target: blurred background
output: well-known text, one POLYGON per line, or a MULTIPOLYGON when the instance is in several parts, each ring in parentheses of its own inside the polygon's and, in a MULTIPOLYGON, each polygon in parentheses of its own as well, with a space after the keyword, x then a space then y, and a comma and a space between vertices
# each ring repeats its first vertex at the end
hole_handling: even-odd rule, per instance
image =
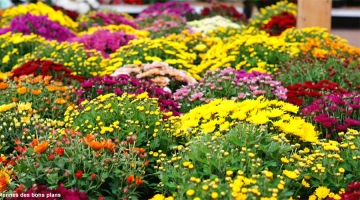
MULTIPOLYGON (((260 11, 259 9, 276 3, 282 0, 187 0, 189 1, 181 0, 41 0, 48 4, 52 4, 79 12, 86 12, 92 9, 107 9, 109 8, 114 9, 120 12, 125 12, 135 16, 147 7, 148 4, 153 4, 159 2, 167 2, 171 1, 186 2, 190 2, 197 12, 200 13, 204 7, 210 7, 218 2, 235 8, 240 13, 249 18, 260 11), (78 6, 75 6, 74 2, 79 2, 78 6)), ((331 21, 331 33, 338 35, 343 38, 348 40, 349 44, 360 47, 360 0, 332 0, 331 21)), ((4 9, 15 5, 25 3, 36 2, 39 0, 0 0, 0 7, 4 9)), ((297 3, 298 0, 287 0, 291 2, 297 3)))

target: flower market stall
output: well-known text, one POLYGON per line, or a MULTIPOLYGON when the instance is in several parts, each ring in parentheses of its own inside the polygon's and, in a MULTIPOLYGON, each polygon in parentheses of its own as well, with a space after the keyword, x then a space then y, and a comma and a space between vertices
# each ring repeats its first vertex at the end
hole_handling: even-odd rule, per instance
POLYGON ((284 1, 261 8, 259 13, 249 19, 235 8, 225 4, 206 5, 199 13, 188 3, 172 2, 151 4, 136 16, 111 10, 97 10, 101 2, 89 0, 83 10, 70 10, 70 1, 59 1, 54 5, 42 2, 15 5, 0 11, 0 199, 128 200, 133 199, 169 200, 174 199, 285 200, 359 200, 360 194, 360 48, 349 45, 347 41, 319 27, 296 28, 297 16, 297 3, 284 1))

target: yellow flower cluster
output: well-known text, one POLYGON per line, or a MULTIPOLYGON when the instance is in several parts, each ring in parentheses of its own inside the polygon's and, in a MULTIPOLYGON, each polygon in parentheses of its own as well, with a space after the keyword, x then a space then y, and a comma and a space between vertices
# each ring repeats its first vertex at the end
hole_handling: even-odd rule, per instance
POLYGON ((71 29, 76 30, 79 24, 75 22, 69 17, 60 11, 56 11, 50 7, 40 1, 39 0, 36 4, 32 3, 31 3, 27 5, 18 5, 18 6, 6 9, 2 15, 1 22, 1 24, 6 24, 13 18, 20 15, 30 14, 35 15, 47 15, 50 20, 57 22, 61 25, 71 29))
POLYGON ((76 131, 80 131, 84 133, 92 134, 99 133, 107 137, 122 137, 129 135, 137 134, 139 138, 147 141, 154 140, 158 140, 162 139, 156 136, 165 133, 171 133, 173 128, 175 128, 170 120, 162 119, 164 113, 159 110, 157 99, 149 97, 147 93, 143 93, 138 95, 124 93, 123 95, 119 96, 113 93, 101 95, 90 101, 85 100, 81 104, 82 109, 80 111, 78 106, 68 107, 64 115, 65 128, 72 128, 76 131))
POLYGON ((328 197, 335 200, 339 200, 342 199, 341 196, 330 191, 330 189, 324 186, 320 186, 318 187, 317 187, 313 195, 309 196, 309 200, 311 200, 326 199, 328 197))
POLYGON ((174 200, 174 198, 170 196, 171 197, 165 197, 165 196, 161 194, 157 194, 155 195, 150 199, 148 200, 174 200))
POLYGON ((236 102, 232 100, 222 100, 220 99, 214 100, 207 104, 195 108, 190 111, 181 117, 180 127, 177 131, 176 136, 180 136, 201 133, 214 133, 218 135, 239 121, 245 121, 252 124, 263 125, 268 125, 280 132, 291 136, 289 137, 297 136, 301 141, 308 142, 314 142, 319 141, 317 137, 319 133, 315 131, 315 127, 310 123, 305 122, 302 118, 292 116, 292 114, 297 113, 299 108, 291 104, 281 101, 273 100, 269 101, 260 97, 255 100, 247 100, 240 102, 236 102))
POLYGON ((172 34, 166 37, 166 40, 177 42, 187 46, 188 47, 190 52, 197 51, 200 53, 206 53, 206 49, 210 47, 215 44, 216 38, 212 37, 204 37, 200 32, 194 33, 189 32, 189 30, 183 30, 181 33, 177 34, 172 34))
POLYGON ((8 33, 1 35, 0 36, 0 48, 2 49, 0 53, 0 62, 1 66, 0 69, 4 70, 5 71, 10 71, 14 64, 16 64, 18 59, 20 56, 28 51, 32 48, 35 49, 35 47, 39 45, 47 42, 45 39, 37 35, 33 34, 27 35, 23 35, 20 33, 12 33, 8 32, 8 33))
POLYGON ((20 139, 30 141, 36 137, 35 131, 30 134, 23 131, 24 129, 33 130, 35 124, 41 125, 39 127, 56 128, 60 127, 64 124, 61 121, 49 119, 42 119, 36 110, 32 109, 32 103, 28 102, 20 102, 18 103, 5 104, 0 106, 0 120, 3 122, 0 126, 0 133, 2 133, 0 136, 0 150, 5 147, 10 147, 6 145, 12 145, 12 141, 15 139, 20 139))
POLYGON ((118 25, 111 25, 105 26, 91 27, 86 31, 81 32, 76 35, 81 36, 87 34, 91 34, 97 31, 102 29, 109 30, 112 32, 118 31, 122 31, 128 34, 133 34, 137 37, 135 38, 146 38, 150 33, 150 32, 143 30, 138 30, 128 25, 122 24, 118 25))
POLYGON ((253 17, 249 20, 249 24, 252 26, 259 27, 264 24, 267 24, 268 22, 271 18, 273 16, 279 15, 280 13, 285 11, 290 13, 296 16, 297 12, 297 5, 293 3, 290 3, 286 1, 281 1, 276 4, 269 6, 260 9, 260 12, 253 17))
POLYGON ((0 105, 0 113, 5 112, 11 109, 16 106, 16 103, 9 103, 11 104, 6 104, 0 105))
POLYGON ((299 42, 306 42, 307 37, 308 38, 316 38, 320 39, 331 38, 332 40, 343 41, 341 42, 345 42, 347 41, 343 39, 338 36, 330 34, 326 28, 314 27, 309 27, 301 29, 298 29, 294 27, 293 28, 285 29, 279 37, 283 38, 285 41, 294 43, 299 42))
MULTIPOLYGON (((312 150, 305 148, 291 154, 290 157, 283 157, 281 160, 285 167, 295 169, 294 171, 288 170, 284 170, 283 173, 287 178, 296 180, 300 174, 307 174, 301 182, 302 186, 307 188, 312 187, 308 180, 313 179, 313 182, 327 183, 328 178, 337 183, 344 182, 344 178, 347 171, 351 173, 352 169, 356 169, 358 166, 358 161, 360 158, 360 149, 358 145, 360 133, 357 131, 349 128, 346 133, 342 132, 338 135, 343 138, 341 142, 333 141, 332 140, 328 141, 324 139, 314 143, 312 143, 312 150), (347 169, 343 168, 345 160, 346 160, 347 169)), ((327 194, 322 197, 316 194, 312 195, 311 199, 317 199, 316 196, 323 199, 330 193, 330 189, 327 194)), ((331 198, 337 197, 332 193, 331 198)), ((319 191, 323 189, 318 188, 319 191)))
POLYGON ((270 37, 264 33, 263 34, 253 35, 236 35, 227 39, 226 41, 219 39, 206 53, 198 67, 193 69, 195 73, 200 73, 209 69, 214 70, 221 67, 233 67, 237 69, 244 69, 249 71, 253 70, 272 73, 277 71, 277 66, 279 61, 286 61, 289 56, 294 56, 298 54, 299 50, 295 44, 286 43, 283 39, 276 37, 270 37))
POLYGON ((240 170, 236 173, 239 175, 234 178, 235 179, 230 181, 230 188, 232 189, 232 193, 231 194, 234 199, 239 200, 244 200, 248 199, 249 194, 259 197, 263 200, 276 200, 279 192, 285 189, 285 182, 284 180, 280 180, 278 184, 274 186, 276 186, 276 188, 268 188, 266 189, 272 193, 271 197, 264 197, 264 195, 258 190, 259 186, 256 184, 263 184, 262 181, 256 181, 261 178, 265 179, 265 181, 269 181, 273 179, 272 174, 273 173, 266 170, 262 171, 261 175, 255 175, 254 178, 248 178, 244 176, 241 170, 240 170))
POLYGON ((226 40, 228 38, 237 35, 253 35, 266 34, 266 32, 262 30, 259 30, 259 29, 252 26, 246 25, 248 26, 242 26, 242 27, 238 29, 232 28, 219 27, 218 29, 211 31, 210 30, 207 34, 207 37, 220 37, 226 40))
POLYGON ((174 67, 180 69, 190 69, 196 66, 192 64, 196 59, 196 54, 188 52, 188 47, 180 43, 163 39, 154 39, 144 38, 146 39, 131 40, 128 45, 120 47, 115 53, 111 54, 111 60, 109 66, 105 70, 113 72, 118 68, 126 64, 139 64, 153 62, 165 62, 174 67))

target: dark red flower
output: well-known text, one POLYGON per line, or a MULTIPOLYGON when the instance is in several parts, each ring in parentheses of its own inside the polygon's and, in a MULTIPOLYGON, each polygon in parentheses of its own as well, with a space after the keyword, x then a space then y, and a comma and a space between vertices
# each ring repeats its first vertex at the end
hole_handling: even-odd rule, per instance
POLYGON ((55 151, 56 154, 60 156, 62 156, 64 153, 64 148, 59 147, 61 148, 56 148, 55 151))
POLYGON ((90 177, 92 177, 90 178, 94 180, 96 177, 97 176, 93 173, 93 175, 92 173, 90 177))
POLYGON ((48 160, 52 161, 52 159, 53 161, 55 157, 54 154, 48 154, 48 160))
POLYGON ((80 170, 78 170, 75 174, 75 175, 77 179, 81 179, 83 174, 84 173, 80 170))
POLYGON ((271 17, 270 21, 266 24, 263 25, 259 28, 264 30, 272 36, 276 36, 279 35, 285 30, 289 28, 295 27, 296 23, 296 19, 294 15, 285 11, 278 15, 274 16, 271 17))

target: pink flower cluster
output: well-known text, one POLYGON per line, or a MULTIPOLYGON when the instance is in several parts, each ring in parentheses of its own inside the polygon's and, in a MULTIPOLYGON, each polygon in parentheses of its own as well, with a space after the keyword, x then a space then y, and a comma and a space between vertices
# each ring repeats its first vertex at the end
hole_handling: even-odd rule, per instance
POLYGON ((341 139, 337 137, 337 132, 345 131, 349 128, 354 128, 360 130, 360 94, 356 92, 347 94, 336 94, 326 95, 320 98, 315 100, 312 104, 302 109, 302 114, 314 122, 323 133, 326 133, 326 137, 330 138, 341 139))
POLYGON ((177 90, 174 94, 174 99, 181 104, 181 111, 185 112, 199 105, 210 102, 210 101, 218 98, 240 100, 257 97, 263 95, 267 98, 272 99, 278 99, 285 100, 286 98, 287 89, 283 87, 279 81, 274 81, 271 75, 254 71, 249 73, 243 70, 238 71, 232 68, 227 68, 222 70, 218 69, 215 71, 208 71, 202 79, 196 84, 189 85, 177 90))
POLYGON ((82 43, 84 44, 84 48, 89 50, 94 49, 100 52, 101 52, 104 57, 109 58, 109 54, 113 53, 114 52, 119 48, 122 46, 127 45, 129 41, 135 39, 135 35, 133 35, 127 34, 121 31, 113 32, 108 31, 110 30, 101 30, 101 29, 91 34, 86 34, 80 37, 75 37, 68 40, 70 42, 75 42, 82 43))
POLYGON ((175 33, 179 33, 185 28, 186 22, 186 18, 179 15, 175 13, 169 12, 165 10, 166 11, 155 11, 148 13, 143 13, 138 16, 135 20, 139 27, 150 32, 152 37, 160 37, 175 33))

